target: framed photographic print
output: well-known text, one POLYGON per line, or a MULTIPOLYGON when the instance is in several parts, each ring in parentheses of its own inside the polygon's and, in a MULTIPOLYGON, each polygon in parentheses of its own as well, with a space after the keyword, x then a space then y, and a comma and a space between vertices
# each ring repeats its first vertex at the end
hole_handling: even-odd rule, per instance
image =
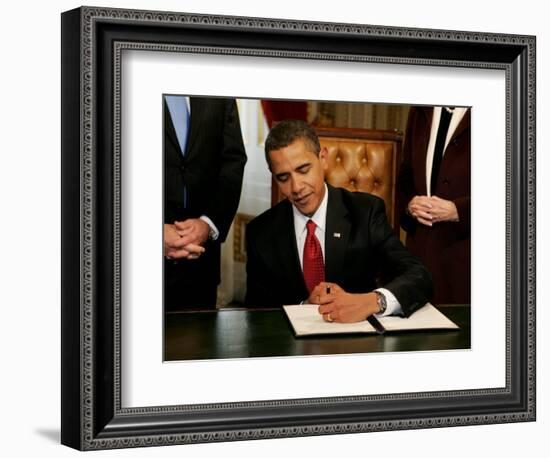
MULTIPOLYGON (((526 421, 535 420, 535 37, 508 35, 83 7, 62 14, 62 444, 83 450, 526 421), (428 170, 439 180, 424 184, 431 198, 453 183, 437 150, 459 146, 464 119, 468 121, 463 170, 456 158, 449 171, 465 170, 460 181, 468 192, 468 203, 455 199, 458 220, 440 225, 460 224, 468 243, 442 257, 453 267, 462 267, 469 286, 459 288, 461 299, 434 299, 434 309, 457 328, 390 331, 396 316, 366 334, 299 336, 291 316, 280 307, 264 307, 247 299, 252 289, 265 291, 265 304, 289 287, 295 275, 283 265, 288 281, 261 282, 262 259, 280 256, 280 242, 294 226, 259 225, 257 216, 277 208, 307 208, 309 196, 288 188, 277 156, 288 144, 263 150, 290 117, 309 125, 319 142, 318 161, 322 161, 327 199, 353 191, 367 192, 385 213, 386 237, 415 251, 403 214, 411 208, 399 207, 415 114, 426 112, 431 120, 448 118, 449 133, 430 147, 427 132, 421 136, 430 157, 428 170), (167 229, 182 238, 196 232, 189 243, 167 249, 167 229), (171 272, 177 272, 175 301, 169 294, 171 272), (269 240, 259 256, 255 237, 269 240), (178 259, 180 249, 197 259, 178 259), (202 298, 208 286, 212 287, 206 306, 202 298), (214 252, 215 262, 202 261, 214 252)), ((327 294, 337 294, 340 283, 355 293, 354 282, 331 271, 333 244, 353 238, 354 230, 334 229, 327 216, 326 247, 327 294)), ((341 270, 356 279, 361 268, 346 254, 341 270)), ((408 324, 424 309, 407 311, 408 303, 398 294, 408 324)), ((336 326, 330 312, 321 314, 312 311, 323 326, 336 326)), ((291 303, 306 311, 307 291, 291 303)), ((429 269, 438 293, 440 271, 429 269)))

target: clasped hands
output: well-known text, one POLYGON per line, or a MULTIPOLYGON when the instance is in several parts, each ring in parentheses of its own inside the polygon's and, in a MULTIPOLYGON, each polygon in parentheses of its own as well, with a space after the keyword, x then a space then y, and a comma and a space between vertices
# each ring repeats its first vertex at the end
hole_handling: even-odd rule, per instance
POLYGON ((427 226, 431 226, 435 223, 442 222, 459 222, 459 216, 455 203, 449 200, 442 199, 436 196, 415 196, 409 203, 407 207, 408 213, 420 223, 427 226))
POLYGON ((312 304, 319 304, 318 310, 325 321, 330 322, 349 323, 363 321, 369 316, 378 312, 377 296, 375 292, 355 294, 347 292, 335 283, 321 282, 313 289, 307 301, 312 304))
POLYGON ((198 218, 177 221, 172 224, 164 224, 164 254, 166 258, 175 260, 180 259, 198 259, 201 254, 205 252, 204 243, 207 241, 210 229, 206 222, 198 218))

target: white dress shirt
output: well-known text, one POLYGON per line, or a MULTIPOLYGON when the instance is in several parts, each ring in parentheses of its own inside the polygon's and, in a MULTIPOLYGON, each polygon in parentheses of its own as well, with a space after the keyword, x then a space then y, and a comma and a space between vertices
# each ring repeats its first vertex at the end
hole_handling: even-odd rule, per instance
MULTIPOLYGON (((325 183, 324 190, 324 196, 319 207, 311 217, 306 216, 301 213, 292 205, 295 234, 301 269, 303 270, 303 255, 304 247, 307 235, 307 229, 306 224, 311 219, 316 225, 315 234, 320 244, 324 262, 325 258, 325 248, 326 220, 328 200, 328 189, 325 183)), ((386 311, 382 314, 378 314, 375 316, 382 316, 402 314, 402 308, 395 296, 388 290, 384 288, 378 288, 374 291, 378 291, 384 295, 386 299, 387 305, 386 311)))
POLYGON ((324 186, 324 196, 319 207, 314 214, 310 217, 304 215, 296 209, 296 207, 292 206, 293 212, 295 234, 301 268, 303 269, 303 253, 305 242, 307 235, 307 229, 306 224, 311 219, 316 224, 315 235, 319 241, 324 261, 325 245, 326 218, 328 199, 328 190, 326 184, 324 186))

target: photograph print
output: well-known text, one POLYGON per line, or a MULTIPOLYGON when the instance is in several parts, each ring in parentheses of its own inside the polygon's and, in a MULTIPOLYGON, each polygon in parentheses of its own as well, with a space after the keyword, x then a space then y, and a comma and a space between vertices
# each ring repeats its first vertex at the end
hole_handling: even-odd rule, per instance
POLYGON ((339 102, 208 97, 180 94, 162 94, 164 199, 163 212, 163 285, 164 361, 168 361, 430 350, 470 349, 470 144, 471 106, 420 106, 339 102))

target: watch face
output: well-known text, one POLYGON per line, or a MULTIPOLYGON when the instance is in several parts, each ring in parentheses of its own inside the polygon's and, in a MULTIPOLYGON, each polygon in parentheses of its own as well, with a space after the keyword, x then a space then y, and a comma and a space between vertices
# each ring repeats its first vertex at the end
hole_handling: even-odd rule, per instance
POLYGON ((385 296, 381 293, 380 292, 376 292, 377 294, 377 304, 379 308, 379 312, 377 313, 382 313, 386 311, 387 305, 385 296))

